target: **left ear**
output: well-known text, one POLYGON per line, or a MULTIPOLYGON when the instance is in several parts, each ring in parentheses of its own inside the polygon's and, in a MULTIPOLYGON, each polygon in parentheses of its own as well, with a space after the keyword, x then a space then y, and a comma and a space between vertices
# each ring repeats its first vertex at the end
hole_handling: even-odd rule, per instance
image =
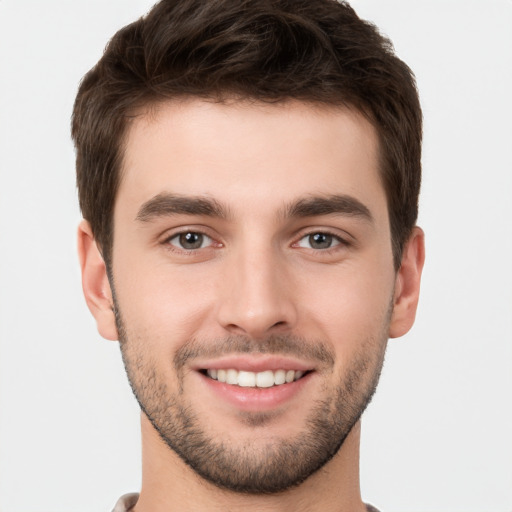
POLYGON ((419 298, 421 275, 425 258, 424 233, 422 229, 417 226, 413 228, 411 235, 404 248, 402 258, 401 266, 397 273, 395 284, 394 304, 389 331, 389 337, 394 338, 399 337, 407 333, 411 328, 414 322, 419 298))

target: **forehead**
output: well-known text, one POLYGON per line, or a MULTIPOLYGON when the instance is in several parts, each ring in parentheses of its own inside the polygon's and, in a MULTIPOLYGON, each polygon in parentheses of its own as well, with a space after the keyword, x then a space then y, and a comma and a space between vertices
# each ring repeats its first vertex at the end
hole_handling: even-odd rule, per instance
POLYGON ((386 209, 385 197, 378 169, 378 139, 374 128, 363 116, 353 110, 321 106, 295 101, 273 104, 243 101, 217 103, 196 99, 165 102, 135 117, 127 130, 122 175, 116 203, 136 208, 152 197, 162 193, 209 196, 228 205, 235 212, 251 206, 272 209, 282 209, 282 205, 308 195, 344 194, 354 196, 373 210, 386 209))

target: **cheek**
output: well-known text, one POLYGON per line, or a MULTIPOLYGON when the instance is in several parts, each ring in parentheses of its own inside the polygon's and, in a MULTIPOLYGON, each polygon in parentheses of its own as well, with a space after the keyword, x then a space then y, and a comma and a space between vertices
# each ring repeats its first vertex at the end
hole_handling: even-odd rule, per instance
POLYGON ((114 272, 116 296, 120 309, 130 331, 136 332, 148 338, 149 343, 151 339, 164 338, 168 344, 193 337, 200 327, 202 321, 212 302, 212 295, 215 289, 215 283, 205 275, 205 270, 196 269, 192 272, 174 267, 168 264, 138 265, 136 260, 130 257, 131 261, 125 261, 116 266, 114 272))
POLYGON ((388 338, 390 310, 393 292, 392 280, 387 278, 385 284, 376 282, 380 277, 367 275, 364 279, 354 277, 350 274, 341 279, 331 282, 328 291, 323 297, 316 296, 311 302, 316 308, 311 313, 315 326, 321 329, 320 334, 333 348, 336 361, 331 385, 340 386, 345 389, 352 390, 352 394, 365 393, 380 371, 388 338))
POLYGON ((375 266, 359 267, 347 265, 322 270, 323 276, 319 273, 308 273, 303 280, 300 294, 303 298, 301 307, 304 318, 308 318, 310 323, 316 323, 322 330, 321 334, 341 350, 353 350, 352 345, 358 345, 367 338, 381 338, 383 330, 387 328, 390 306, 393 294, 394 274, 391 267, 379 266, 377 271, 375 266))

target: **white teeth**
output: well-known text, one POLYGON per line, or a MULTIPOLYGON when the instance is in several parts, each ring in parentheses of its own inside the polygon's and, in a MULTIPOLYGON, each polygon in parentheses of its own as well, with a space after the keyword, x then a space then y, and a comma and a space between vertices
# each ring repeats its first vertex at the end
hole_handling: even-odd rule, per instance
POLYGON ((220 382, 243 387, 252 387, 267 388, 276 385, 280 385, 293 382, 301 378, 305 373, 304 371, 284 370, 281 369, 276 371, 267 370, 258 373, 245 371, 238 371, 234 369, 208 369, 206 372, 209 377, 220 382))
POLYGON ((280 385, 285 383, 286 381, 286 371, 284 370, 277 370, 274 374, 274 381, 275 385, 280 385))
POLYGON ((272 387, 275 383, 274 374, 275 373, 269 370, 270 371, 265 371, 257 373, 256 376, 256 386, 262 388, 272 387))
MULTIPOLYGON (((236 373, 238 373, 237 385, 244 387, 254 387, 256 384, 256 374, 252 372, 242 371, 236 373)), ((235 371, 237 370, 232 370, 235 371)))
POLYGON ((232 369, 228 369, 226 372, 226 383, 233 385, 238 384, 238 373, 236 370, 232 369))

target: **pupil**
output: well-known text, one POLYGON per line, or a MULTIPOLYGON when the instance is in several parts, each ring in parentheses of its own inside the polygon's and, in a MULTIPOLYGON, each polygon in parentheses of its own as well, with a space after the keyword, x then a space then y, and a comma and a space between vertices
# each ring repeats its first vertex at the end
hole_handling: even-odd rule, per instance
POLYGON ((203 240, 203 235, 196 233, 191 232, 180 235, 180 243, 184 249, 196 249, 201 247, 203 240))
POLYGON ((309 240, 311 247, 318 249, 325 249, 329 248, 332 244, 332 236, 324 233, 317 233, 309 236, 309 240))

